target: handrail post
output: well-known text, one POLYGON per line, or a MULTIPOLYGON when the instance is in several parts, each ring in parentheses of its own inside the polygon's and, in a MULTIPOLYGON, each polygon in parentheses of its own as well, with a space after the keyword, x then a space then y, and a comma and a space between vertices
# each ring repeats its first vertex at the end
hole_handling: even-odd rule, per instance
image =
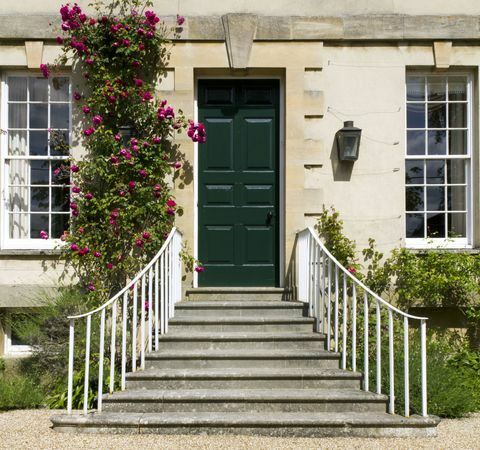
POLYGON ((91 324, 91 315, 87 316, 86 331, 86 338, 85 357, 85 361, 84 384, 84 414, 86 415, 88 411, 89 386, 89 377, 90 355, 90 346, 91 324))
POLYGON ((67 400, 67 413, 70 414, 72 413, 72 407, 73 385, 73 379, 74 357, 74 319, 70 319, 69 324, 69 342, 68 377, 67 400))
POLYGON ((395 393, 394 388, 394 349, 393 340, 394 336, 393 323, 393 318, 392 311, 389 307, 388 311, 389 333, 389 383, 390 387, 389 392, 389 413, 394 414, 395 393))
POLYGON ((427 366, 426 343, 426 321, 422 319, 420 324, 421 338, 421 381, 422 403, 422 416, 426 417, 428 415, 427 410, 427 366))
POLYGON ((405 410, 404 412, 406 417, 410 416, 409 409, 410 411, 409 381, 409 342, 408 338, 409 338, 408 334, 409 330, 408 318, 404 316, 404 393, 405 397, 404 398, 405 410))

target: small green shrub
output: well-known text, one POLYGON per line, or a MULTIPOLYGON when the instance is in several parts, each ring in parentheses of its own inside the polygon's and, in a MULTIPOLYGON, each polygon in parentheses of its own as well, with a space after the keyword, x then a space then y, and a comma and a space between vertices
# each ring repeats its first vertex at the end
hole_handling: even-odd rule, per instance
POLYGON ((4 375, 0 375, 0 410, 35 408, 44 405, 45 401, 45 396, 42 387, 38 385, 34 379, 32 379, 26 375, 13 374, 8 376, 4 375))
POLYGON ((0 372, 4 372, 6 367, 5 360, 2 358, 0 358, 0 372))

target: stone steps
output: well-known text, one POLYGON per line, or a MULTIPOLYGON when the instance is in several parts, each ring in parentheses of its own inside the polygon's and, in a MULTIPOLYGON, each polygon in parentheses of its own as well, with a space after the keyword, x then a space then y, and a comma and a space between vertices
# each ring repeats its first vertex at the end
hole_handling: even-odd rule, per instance
POLYGON ((429 436, 436 433, 437 418, 412 417, 408 419, 386 413, 388 397, 361 390, 362 374, 339 369, 340 354, 326 351, 326 336, 313 331, 314 319, 304 316, 306 310, 302 303, 278 301, 288 293, 281 289, 215 289, 196 289, 189 293, 189 300, 176 305, 175 317, 169 322, 169 332, 159 337, 159 350, 145 355, 145 369, 126 375, 126 390, 103 396, 103 413, 83 415, 59 415, 52 418, 55 430, 127 433, 196 434, 248 434, 286 436, 429 436))
POLYGON ((325 347, 325 336, 318 333, 310 333, 240 332, 218 332, 214 333, 202 332, 181 333, 174 330, 172 332, 159 337, 159 344, 160 348, 165 347, 172 350, 200 350, 243 349, 251 348, 262 349, 308 349, 313 350, 325 347))
POLYGON ((297 411, 306 412, 360 412, 364 411, 381 412, 386 412, 387 397, 355 389, 273 389, 197 389, 167 390, 133 390, 118 392, 103 397, 104 412, 216 412, 220 411, 231 412, 293 412, 297 411))
POLYGON ((249 331, 253 332, 257 331, 266 332, 312 332, 314 321, 312 318, 302 317, 272 317, 250 316, 217 317, 205 316, 190 316, 186 317, 174 317, 169 323, 169 330, 176 333, 180 329, 184 331, 195 332, 224 332, 249 331))
POLYGON ((273 389, 286 388, 308 389, 317 388, 359 389, 362 378, 362 374, 339 369, 283 368, 278 368, 273 371, 269 368, 212 368, 210 369, 168 369, 160 370, 151 369, 127 374, 127 389, 214 389, 262 389, 269 388, 273 389))
POLYGON ((348 437, 403 437, 407 436, 424 437, 435 436, 439 418, 413 416, 409 418, 383 413, 361 412, 326 413, 282 412, 261 413, 247 412, 169 412, 167 413, 107 413, 83 415, 56 415, 52 417, 55 431, 64 432, 97 432, 141 434, 149 433, 168 434, 249 434, 274 436, 323 437, 341 436, 348 437))
POLYGON ((160 369, 175 368, 215 368, 256 367, 283 368, 296 367, 337 368, 340 354, 321 350, 273 350, 269 349, 263 350, 243 350, 189 350, 177 351, 165 350, 149 353, 146 357, 146 368, 160 369))

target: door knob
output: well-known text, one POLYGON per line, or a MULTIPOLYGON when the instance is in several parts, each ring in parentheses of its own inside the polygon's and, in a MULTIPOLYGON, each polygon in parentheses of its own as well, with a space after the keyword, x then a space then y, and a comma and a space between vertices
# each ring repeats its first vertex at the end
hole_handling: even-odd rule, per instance
POLYGON ((273 216, 273 212, 271 211, 270 210, 267 214, 267 221, 270 222, 272 220, 273 216))

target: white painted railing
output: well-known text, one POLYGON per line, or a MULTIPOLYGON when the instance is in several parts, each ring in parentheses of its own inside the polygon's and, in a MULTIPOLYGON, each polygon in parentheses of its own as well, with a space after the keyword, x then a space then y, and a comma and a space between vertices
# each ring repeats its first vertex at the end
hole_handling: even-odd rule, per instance
POLYGON ((405 416, 409 416, 410 407, 409 360, 410 320, 416 322, 420 328, 421 392, 421 414, 427 416, 426 335, 426 318, 414 316, 401 311, 374 293, 332 255, 320 240, 313 228, 308 228, 298 233, 296 246, 297 282, 297 299, 308 303, 310 316, 315 318, 316 331, 326 334, 327 350, 341 353, 341 368, 347 369, 347 358, 351 357, 350 366, 353 371, 357 371, 357 321, 363 320, 363 390, 370 391, 369 377, 370 361, 375 359, 376 389, 377 394, 382 394, 382 312, 386 312, 388 325, 388 341, 389 413, 395 414, 395 385, 394 320, 402 321, 403 325, 404 393, 405 416), (357 292, 363 293, 363 314, 357 314, 357 292), (375 347, 374 356, 370 355, 369 340, 370 336, 375 336, 375 347), (373 311, 376 323, 373 328, 369 323, 369 316, 373 311))
POLYGON ((182 270, 180 254, 181 248, 181 233, 174 227, 159 251, 153 258, 125 287, 99 308, 84 314, 69 317, 70 322, 69 343, 67 411, 71 415, 73 393, 75 342, 75 323, 82 320, 86 321, 86 328, 84 373, 83 412, 87 415, 90 386, 92 320, 99 320, 98 365, 98 412, 102 411, 102 401, 104 378, 105 352, 105 340, 110 341, 109 372, 109 392, 113 393, 115 386, 115 376, 120 370, 121 390, 125 389, 127 365, 134 371, 145 368, 145 354, 159 347, 159 334, 167 333, 169 318, 173 317, 175 303, 181 299, 181 282, 182 270), (117 346, 121 348, 120 368, 116 364, 116 356, 117 346))

